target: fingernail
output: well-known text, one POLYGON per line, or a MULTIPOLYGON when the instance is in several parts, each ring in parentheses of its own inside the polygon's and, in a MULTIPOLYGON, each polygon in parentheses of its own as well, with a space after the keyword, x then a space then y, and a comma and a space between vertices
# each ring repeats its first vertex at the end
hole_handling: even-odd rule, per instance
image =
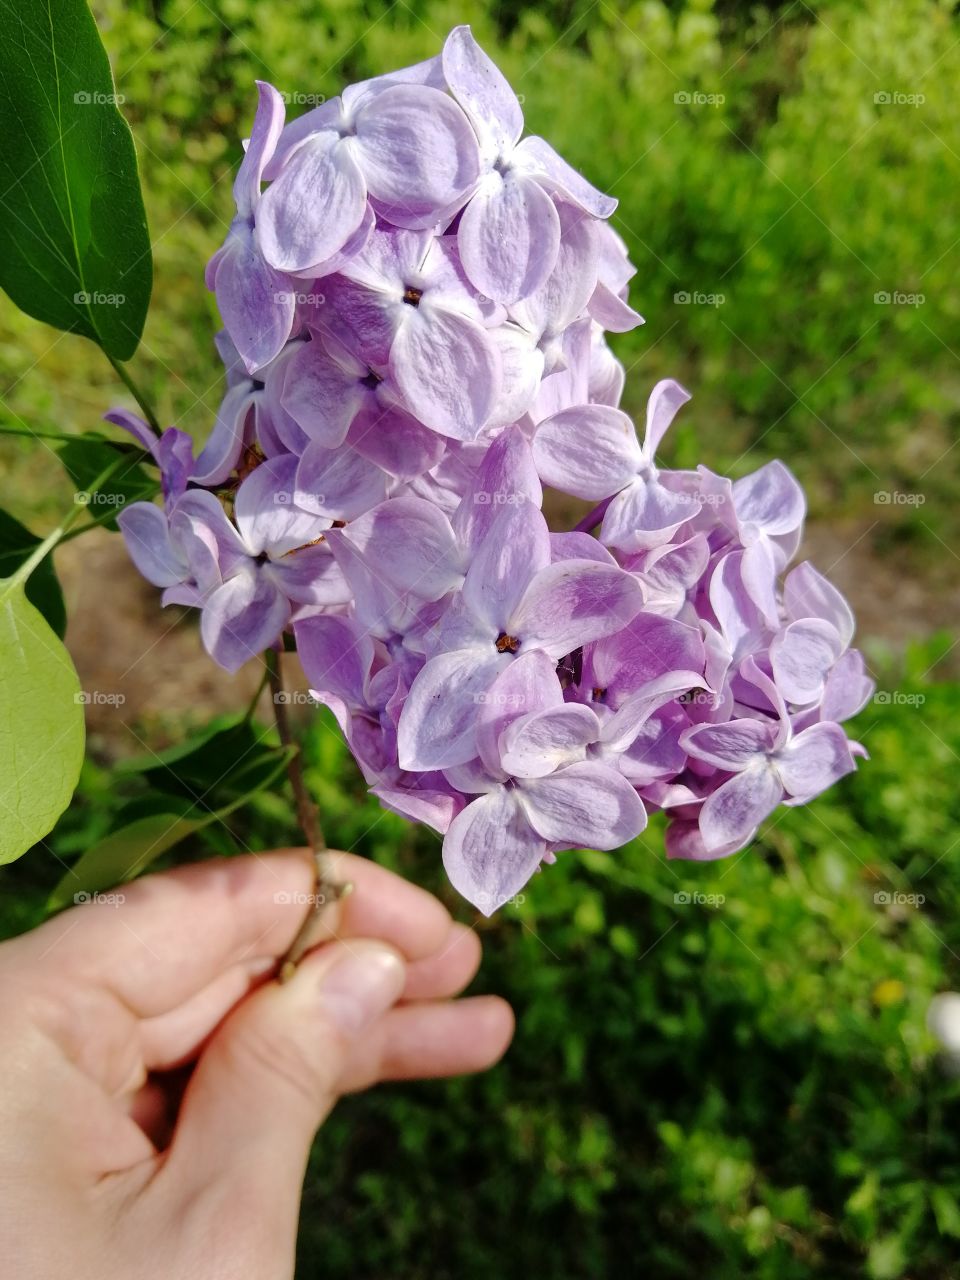
POLYGON ((390 949, 375 945, 352 945, 350 950, 345 950, 329 969, 325 970, 320 979, 320 996, 324 1011, 337 1028, 346 1035, 355 1036, 361 1032, 396 1001, 404 988, 405 970, 400 957, 390 949))

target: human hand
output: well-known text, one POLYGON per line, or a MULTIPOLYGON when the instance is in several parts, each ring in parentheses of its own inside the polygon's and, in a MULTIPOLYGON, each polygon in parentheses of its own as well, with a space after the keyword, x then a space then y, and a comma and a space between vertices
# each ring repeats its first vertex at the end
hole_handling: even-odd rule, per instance
POLYGON ((303 850, 218 860, 145 878, 122 888, 119 906, 104 895, 0 946, 0 1229, 12 1280, 287 1280, 292 1276, 300 1191, 313 1134, 340 1095, 384 1080, 457 1074, 487 1068, 501 1056, 512 1035, 510 1007, 496 996, 451 1000, 470 982, 480 962, 480 940, 429 894, 365 860, 346 854, 330 854, 329 879, 352 882, 356 890, 340 903, 335 939, 304 957, 289 983, 268 980, 300 928, 316 880, 312 857, 303 850))

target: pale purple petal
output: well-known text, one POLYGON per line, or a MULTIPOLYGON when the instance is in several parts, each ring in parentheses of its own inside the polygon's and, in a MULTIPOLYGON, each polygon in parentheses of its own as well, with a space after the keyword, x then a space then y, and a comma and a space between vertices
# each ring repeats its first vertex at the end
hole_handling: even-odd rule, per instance
POLYGON ((480 757, 487 771, 494 776, 501 776, 500 738, 507 726, 520 717, 563 705, 563 696, 554 661, 539 649, 519 655, 502 670, 482 697, 477 727, 477 741, 480 757))
POLYGON ((316 540, 329 526, 329 520, 318 519, 317 514, 299 506, 295 499, 295 480, 299 460, 294 455, 286 454, 265 461, 255 468, 239 487, 235 496, 234 517, 249 554, 254 557, 264 552, 278 556, 316 540))
POLYGON ((451 92, 470 117, 488 159, 508 154, 519 140, 523 130, 523 114, 517 96, 498 68, 474 39, 469 26, 462 25, 453 29, 447 37, 442 52, 443 73, 451 92))
POLYGON ((444 452, 444 440, 400 407, 369 394, 365 403, 351 425, 347 440, 351 447, 388 474, 400 480, 412 480, 435 467, 442 459, 444 452))
POLYGON ((786 577, 784 583, 784 604, 790 619, 819 618, 831 623, 837 631, 844 649, 848 648, 853 639, 855 627, 854 617, 849 605, 841 593, 808 562, 804 562, 793 569, 786 577))
POLYGON ((137 502, 126 505, 119 513, 116 521, 123 535, 128 553, 141 574, 156 587, 167 587, 179 584, 191 575, 186 561, 175 549, 171 541, 167 517, 161 508, 146 502, 137 502))
POLYGON ((650 687, 653 682, 673 677, 678 673, 696 673, 688 688, 701 683, 705 660, 703 642, 698 628, 648 612, 638 612, 626 624, 584 652, 584 681, 587 687, 599 690, 606 705, 618 708, 626 698, 641 692, 657 692, 660 686, 650 687))
POLYGON ((858 650, 848 650, 837 662, 827 679, 820 711, 823 720, 842 722, 857 714, 871 698, 875 689, 875 682, 866 672, 863 656, 858 650))
POLYGON ((531 294, 545 282, 556 262, 560 246, 560 223, 555 204, 539 184, 521 173, 502 175, 494 170, 485 180, 464 211, 458 230, 458 243, 464 268, 471 281, 482 294, 505 305, 531 294))
POLYGON ((346 447, 329 449, 312 442, 302 455, 297 469, 294 496, 296 504, 311 513, 331 519, 352 520, 379 503, 386 495, 386 475, 381 469, 353 449, 346 447))
POLYGON ((598 501, 624 488, 635 476, 642 462, 641 450, 632 421, 625 413, 605 405, 581 405, 558 412, 540 424, 533 441, 533 457, 542 480, 551 487, 591 501, 598 501))
POLYGON ((298 656, 311 688, 334 694, 354 710, 366 703, 366 686, 374 656, 373 642, 366 633, 347 618, 312 616, 294 624, 298 656))
POLYGON ((326 448, 333 449, 342 443, 352 422, 365 398, 365 390, 355 369, 345 367, 331 355, 320 341, 314 340, 302 345, 289 362, 284 379, 281 404, 310 438, 326 448))
POLYGON ((349 540, 365 558, 375 572, 385 578, 399 591, 411 592, 424 600, 434 600, 458 586, 462 579, 459 550, 449 520, 430 503, 413 496, 401 496, 382 503, 351 522, 340 536, 349 540))
POLYGON ((513 776, 527 779, 541 778, 563 766, 583 759, 586 745, 596 740, 600 732, 600 723, 591 708, 570 702, 557 707, 528 714, 516 720, 505 729, 500 740, 500 761, 504 771, 513 776))
POLYGON ((556 189, 586 212, 598 218, 609 218, 617 207, 617 200, 600 192, 559 156, 550 144, 539 136, 528 136, 518 145, 513 154, 513 162, 535 176, 549 189, 556 189))
POLYGON ((637 614, 642 606, 642 590, 634 578, 620 569, 595 562, 574 560, 551 564, 537 575, 508 623, 509 634, 519 636, 523 646, 540 648, 558 660, 581 645, 618 631, 637 614))
POLYGON ((216 269, 215 286, 218 307, 224 323, 248 371, 255 372, 270 362, 280 351, 291 333, 296 313, 296 303, 288 282, 265 262, 249 228, 237 227, 231 231, 216 269))
POLYGON ((655 385, 648 399, 646 413, 646 422, 643 449, 644 455, 649 461, 653 461, 665 434, 680 408, 691 399, 690 393, 673 379, 663 379, 655 385))
POLYGON ((777 634, 771 643, 769 653, 774 679, 785 700, 799 706, 806 706, 820 700, 823 695, 827 676, 841 654, 841 641, 833 625, 818 618, 808 618, 790 624, 777 634))
POLYGON ((488 448, 453 517, 453 526, 462 544, 471 549, 478 547, 505 506, 516 506, 528 502, 540 509, 543 495, 529 443, 518 428, 512 426, 500 434, 488 448))
POLYGON ((290 613, 289 603, 272 581, 252 568, 239 573, 221 586, 211 595, 203 609, 201 624, 201 635, 205 649, 217 663, 228 671, 234 672, 245 662, 273 644, 288 621, 290 613))
POLYGON ((197 459, 192 478, 199 485, 216 486, 224 483, 237 467, 246 444, 250 418, 255 402, 248 382, 229 388, 219 408, 213 429, 197 459))
POLYGON ((644 318, 599 280, 588 304, 588 308, 591 318, 605 329, 614 332, 628 332, 644 323, 644 318))
POLYGON ((398 739, 400 768, 416 771, 445 768, 467 762, 477 756, 476 727, 481 701, 497 674, 512 659, 497 653, 492 644, 488 653, 478 649, 463 650, 440 655, 428 661, 413 683, 400 716, 398 739))
POLYGON ((731 852, 750 842, 762 822, 772 813, 783 798, 784 789, 774 770, 764 761, 736 774, 724 783, 706 799, 701 810, 699 820, 700 831, 706 850, 717 854, 731 852))
POLYGON ((736 512, 740 522, 754 525, 768 535, 787 534, 795 532, 803 522, 806 506, 803 491, 793 475, 778 459, 762 467, 755 472, 734 482, 733 491, 736 512))
POLYGON ((778 728, 773 722, 756 719, 738 719, 722 724, 699 724, 687 729, 681 739, 681 744, 690 755, 724 771, 741 772, 761 757, 765 757, 774 748, 778 728))
POLYGON ((636 837, 646 827, 646 811, 636 792, 623 776, 607 766, 589 762, 573 764, 550 776, 526 782, 518 789, 521 803, 533 828, 548 841, 568 847, 579 847, 603 850, 616 849, 636 837))
POLYGON ((463 600, 476 618, 484 621, 493 631, 494 639, 500 631, 516 636, 509 626, 528 586, 540 580, 534 576, 550 564, 550 545, 546 522, 541 512, 529 501, 523 500, 502 507, 472 559, 463 584, 463 600))
POLYGON ((390 370, 410 411, 421 421, 441 434, 460 440, 472 440, 487 421, 497 402, 501 375, 499 352, 479 324, 463 316, 422 307, 409 309, 411 313, 400 327, 390 351, 390 370))
POLYGON ((479 178, 479 152, 476 137, 462 109, 443 92, 427 86, 398 84, 364 100, 354 118, 356 136, 351 141, 370 196, 417 219, 435 214, 463 198, 479 178))
POLYGON ((785 790, 797 802, 804 803, 828 788, 845 775, 854 771, 856 766, 850 743, 841 727, 836 723, 822 722, 808 727, 783 747, 776 757, 776 766, 785 790))
POLYGON ((258 106, 248 146, 236 176, 233 191, 238 213, 249 217, 255 210, 260 194, 260 187, 264 168, 273 155, 284 125, 285 109, 282 97, 274 87, 264 81, 257 81, 258 106))
POLYGON ((281 174, 262 196, 257 213, 257 232, 262 253, 271 265, 282 271, 305 271, 335 254, 362 223, 366 207, 366 188, 363 177, 345 142, 330 130, 310 137, 293 155, 281 174))
POLYGON ((451 823, 443 842, 443 861, 446 872, 453 886, 485 915, 489 915, 519 892, 536 871, 546 851, 546 843, 532 831, 513 793, 501 786, 495 791, 471 802, 451 823))
POLYGON ((651 549, 669 542, 682 524, 696 516, 700 508, 699 501, 684 494, 671 492, 657 481, 638 477, 615 496, 605 512, 599 538, 605 545, 615 547, 625 552, 632 552, 651 549))

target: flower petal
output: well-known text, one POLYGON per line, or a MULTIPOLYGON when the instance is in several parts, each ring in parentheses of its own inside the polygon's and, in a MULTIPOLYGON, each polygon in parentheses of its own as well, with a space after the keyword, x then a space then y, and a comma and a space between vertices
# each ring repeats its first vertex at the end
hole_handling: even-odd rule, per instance
POLYGON ((491 645, 489 655, 478 649, 461 650, 440 655, 427 662, 414 681, 403 707, 398 728, 398 747, 400 768, 413 771, 440 769, 467 763, 477 755, 476 728, 481 700, 498 673, 512 659, 496 652, 491 645))
POLYGON ((514 163, 523 167, 526 172, 535 174, 548 189, 556 189, 586 212, 598 218, 609 218, 616 208, 619 201, 602 193, 558 155, 551 145, 539 136, 529 136, 521 141, 514 153, 514 163))
POLYGON ((374 656, 373 642, 369 636, 349 619, 335 616, 315 616, 302 619, 294 625, 298 656, 311 688, 335 695, 353 710, 366 705, 366 686, 374 656))
POLYGON ((218 307, 224 323, 248 371, 255 372, 270 362, 281 350, 292 332, 296 311, 295 299, 289 283, 265 262, 249 228, 239 226, 231 231, 216 269, 215 288, 218 307))
POLYGON ((446 38, 442 53, 442 66, 445 79, 454 96, 467 113, 480 139, 485 157, 489 160, 508 154, 519 140, 523 130, 523 115, 519 100, 504 76, 474 38, 469 26, 463 24, 453 29, 446 38))
POLYGON ((776 766, 785 789, 794 801, 804 803, 816 796, 847 774, 854 771, 856 766, 849 741, 840 725, 829 722, 822 722, 810 726, 790 741, 777 755, 776 766))
POLYGON ((596 715, 590 708, 576 703, 569 703, 528 714, 512 722, 503 732, 500 743, 500 762, 505 773, 522 778, 540 778, 552 773, 562 766, 583 759, 585 746, 599 737, 600 725, 596 715))
POLYGON ((648 399, 646 413, 646 423, 643 448, 644 456, 652 462, 665 434, 680 408, 691 399, 690 393, 673 379, 663 379, 655 385, 648 399))
POLYGON ((274 583, 265 575, 250 566, 219 587, 205 603, 201 621, 201 636, 208 653, 221 666, 231 672, 275 642, 289 619, 291 606, 274 583))
POLYGON ((245 217, 253 213, 259 199, 263 171, 273 154, 283 129, 285 114, 284 102, 277 90, 267 82, 257 81, 258 105, 250 139, 234 182, 233 192, 238 212, 245 217))
POLYGON ((166 587, 180 584, 191 575, 184 559, 172 546, 167 517, 162 509, 149 502, 135 502, 125 506, 117 515, 117 523, 123 535, 128 553, 142 576, 155 586, 166 587))
POLYGON ((352 520, 382 501, 386 495, 386 474, 356 451, 346 446, 329 450, 317 443, 311 443, 303 453, 297 469, 294 496, 297 505, 307 511, 330 519, 352 520))
POLYGON ((640 446, 631 419, 618 409, 599 404, 589 404, 562 410, 540 424, 533 441, 533 455, 540 477, 548 486, 587 500, 598 501, 624 488, 635 476, 642 461, 640 446))
POLYGON ((784 604, 790 618, 795 621, 804 618, 819 618, 831 623, 839 635, 843 649, 847 649, 853 640, 855 628, 854 617, 849 605, 839 590, 826 579, 807 561, 793 568, 784 581, 784 604))
POLYGON ((410 310, 395 338, 390 353, 390 370, 412 414, 440 434, 460 440, 473 440, 493 412, 499 393, 501 373, 499 352, 479 324, 463 316, 452 314, 436 308, 429 311, 422 307, 410 310))
POLYGON ((519 892, 538 868, 546 851, 546 843, 532 831, 512 792, 502 786, 471 802, 451 823, 443 842, 443 864, 451 883, 462 895, 483 913, 488 916, 519 892))
POLYGON ((414 496, 399 496, 380 504, 353 520, 340 536, 350 541, 376 573, 389 581, 398 591, 411 592, 423 600, 435 600, 459 585, 462 579, 459 552, 450 522, 433 504, 414 496))
POLYGON ((618 568, 593 561, 571 560, 551 564, 537 574, 508 623, 509 634, 519 636, 522 646, 541 648, 552 657, 558 660, 578 647, 620 630, 637 614, 642 606, 642 589, 633 576, 618 568))
POLYGON ((234 518, 249 554, 253 556, 266 552, 273 556, 279 556, 313 541, 329 526, 329 521, 317 519, 317 513, 301 508, 295 500, 295 480, 299 460, 293 454, 285 454, 263 462, 250 473, 237 490, 234 507, 234 518))
POLYGON ((310 137, 293 155, 281 174, 262 196, 257 212, 257 230, 260 246, 267 261, 279 271, 304 271, 333 256, 362 223, 366 207, 366 187, 361 173, 345 144, 333 131, 325 130, 310 137))
POLYGON ((487 178, 465 209, 458 228, 458 244, 464 269, 474 286, 489 298, 504 304, 512 303, 532 293, 544 283, 556 263, 560 245, 560 222, 554 202, 538 183, 520 173, 503 175, 494 170, 487 178))
POLYGON ((819 701, 823 694, 827 676, 839 657, 841 649, 840 637, 832 624, 816 618, 808 618, 790 624, 778 633, 771 643, 769 653, 774 679, 785 700, 798 706, 806 706, 819 701))
POLYGON ((527 500, 502 507, 472 559, 463 584, 463 600, 473 615, 491 629, 494 638, 502 631, 506 631, 525 592, 538 573, 550 564, 550 545, 546 522, 540 510, 527 500))
POLYGON ((706 851, 718 854, 732 852, 750 842, 762 822, 772 813, 783 798, 783 787, 774 770, 764 761, 733 776, 708 797, 700 811, 699 826, 706 851))
POLYGON ((342 443, 352 422, 365 398, 365 390, 354 370, 347 368, 333 358, 320 341, 315 339, 301 346, 287 366, 281 399, 282 406, 310 438, 331 450, 342 443))
POLYGON ((746 718, 715 725, 706 723, 693 726, 685 731, 680 742, 689 755, 725 771, 742 772, 759 756, 766 756, 774 746, 777 730, 773 722, 746 718))
POLYGON ((351 140, 371 197, 418 220, 437 213, 464 197, 479 178, 479 152, 477 139, 462 108, 442 91, 425 85, 398 84, 364 100, 354 119, 356 138, 351 140))
POLYGON ((616 849, 635 837, 645 828, 647 819, 643 804, 633 787, 616 771, 606 766, 590 762, 571 764, 550 776, 524 782, 518 789, 521 803, 533 828, 549 842, 567 847, 579 847, 603 850, 616 849))
POLYGON ((768 535, 789 534, 798 529, 803 522, 806 506, 803 490, 795 478, 782 462, 774 460, 753 473, 734 482, 733 491, 735 508, 739 520, 756 526, 768 535))

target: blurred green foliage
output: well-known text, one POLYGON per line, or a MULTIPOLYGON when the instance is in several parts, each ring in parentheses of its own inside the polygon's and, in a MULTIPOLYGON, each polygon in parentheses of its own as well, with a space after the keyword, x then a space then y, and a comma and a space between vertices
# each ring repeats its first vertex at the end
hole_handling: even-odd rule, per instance
MULTIPOLYGON (((949 1280, 960 1271, 960 1087, 941 1072, 923 1022, 931 993, 960 985, 959 686, 928 682, 944 646, 917 649, 883 678, 888 701, 871 704, 857 727, 873 759, 810 809, 782 812, 754 848, 727 863, 666 864, 658 822, 621 854, 566 854, 493 922, 475 920, 442 882, 438 841, 370 803, 328 720, 315 719, 306 745, 310 777, 332 842, 376 858, 436 890, 485 936, 487 959, 477 988, 505 993, 519 1012, 518 1040, 502 1066, 484 1079, 383 1089, 343 1103, 319 1139, 304 1202, 300 1275, 357 1280, 610 1277, 635 1268, 656 1278, 949 1280), (874 895, 923 895, 919 906, 874 895)), ((155 303, 136 370, 167 420, 204 434, 223 388, 211 340, 218 321, 200 274, 231 218, 230 177, 251 118, 257 76, 299 95, 335 94, 345 82, 435 53, 448 27, 467 20, 522 94, 528 123, 622 202, 615 221, 640 269, 631 296, 649 323, 615 344, 631 370, 625 406, 636 412, 656 377, 677 374, 696 392, 689 416, 668 444, 667 459, 740 473, 781 454, 810 489, 814 517, 873 523, 877 489, 922 493, 925 505, 885 510, 879 549, 906 548, 915 575, 935 583, 956 558, 958 373, 955 197, 960 166, 960 28, 948 0, 827 0, 764 6, 702 0, 510 0, 497 6, 442 0, 93 0, 139 149, 156 264, 155 303), (721 305, 675 302, 677 293, 724 295, 721 305), (919 306, 874 301, 893 293, 924 295, 919 306)), ((0 318, 0 378, 5 416, 36 426, 90 430, 119 388, 92 346, 42 328, 4 304, 0 318)), ((137 811, 143 775, 110 773, 89 759, 76 802, 47 844, 67 861, 137 811)), ((9 439, 0 445, 5 504, 29 523, 70 501, 71 484, 43 447, 9 439)), ((266 793, 185 848, 192 857, 291 840, 289 797, 266 793)), ((3 873, 5 933, 33 925, 63 866, 39 850, 3 873)))

